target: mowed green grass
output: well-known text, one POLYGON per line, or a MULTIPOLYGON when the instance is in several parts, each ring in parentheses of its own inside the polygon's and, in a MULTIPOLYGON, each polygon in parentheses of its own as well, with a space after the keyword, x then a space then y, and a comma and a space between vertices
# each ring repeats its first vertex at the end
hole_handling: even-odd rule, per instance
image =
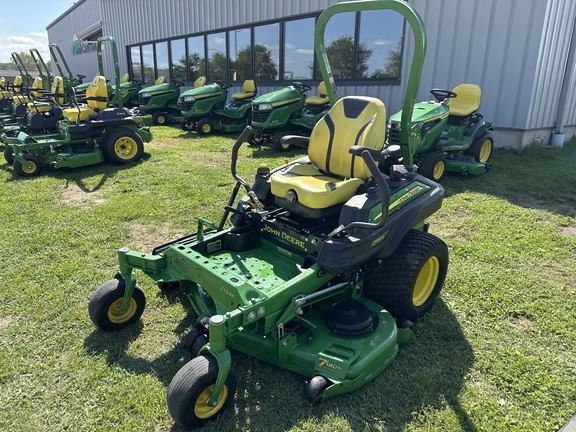
MULTIPOLYGON (((239 382, 232 408, 204 429, 208 431, 557 431, 576 411, 576 282, 576 142, 559 149, 531 148, 522 154, 496 152, 491 173, 466 179, 450 175, 443 182, 446 192, 443 208, 430 219, 431 232, 445 240, 450 250, 450 265, 444 290, 432 311, 414 325, 414 339, 401 347, 396 360, 381 375, 359 390, 309 406, 303 397, 304 377, 233 351, 233 366, 239 382)), ((166 407, 166 390, 173 376, 190 358, 179 341, 195 320, 189 306, 178 292, 161 292, 152 281, 140 273, 139 282, 147 296, 147 307, 140 322, 124 330, 107 334, 96 329, 88 318, 87 303, 93 291, 117 272, 116 250, 123 245, 148 253, 154 246, 196 231, 197 216, 205 216, 217 222, 234 184, 229 167, 233 138, 217 136, 202 139, 173 127, 154 127, 155 140, 146 145, 146 157, 139 163, 124 167, 105 164, 74 170, 47 171, 32 180, 17 177, 10 166, 0 163, 0 214, 2 218, 0 286, 0 431, 177 431, 166 407)), ((277 154, 266 148, 241 147, 238 173, 251 181, 259 163, 275 166, 302 153, 277 154)))

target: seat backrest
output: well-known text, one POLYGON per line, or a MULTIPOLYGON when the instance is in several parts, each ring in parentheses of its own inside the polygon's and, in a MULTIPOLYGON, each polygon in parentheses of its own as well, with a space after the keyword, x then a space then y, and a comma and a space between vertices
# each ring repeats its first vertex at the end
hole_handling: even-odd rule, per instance
POLYGON ((323 96, 327 96, 328 93, 327 92, 326 86, 323 80, 318 86, 318 92, 323 96))
POLYGON ((129 82, 130 78, 129 74, 127 73, 125 74, 121 77, 120 82, 122 84, 129 82))
POLYGON ((18 76, 15 77, 13 84, 13 89, 14 93, 21 93, 22 89, 22 77, 18 75, 18 76))
POLYGON ((86 89, 86 94, 88 106, 94 110, 101 110, 107 108, 108 102, 108 95, 106 81, 105 77, 97 75, 93 80, 90 86, 86 89), (93 99, 91 98, 106 98, 101 100, 93 99))
POLYGON ((464 83, 457 86, 452 91, 457 94, 457 98, 450 99, 449 106, 449 111, 450 115, 459 116, 467 116, 478 110, 481 98, 481 88, 476 84, 468 84, 464 83))
POLYGON ((54 104, 61 105, 64 103, 64 99, 63 95, 64 91, 64 82, 62 76, 54 76, 51 91, 53 95, 51 99, 54 104))
POLYGON ((35 77, 31 89, 31 93, 34 98, 40 98, 44 95, 38 90, 43 90, 43 81, 41 77, 35 77))
POLYGON ((6 88, 6 81, 5 77, 1 76, 3 77, 0 77, 0 90, 5 90, 6 88))
POLYGON ((194 83, 194 88, 202 87, 206 85, 206 79, 204 76, 200 76, 202 77, 197 78, 194 83))
POLYGON ((376 98, 359 96, 347 96, 338 100, 327 114, 317 123, 312 132, 309 143, 308 154, 311 162, 324 172, 348 178, 353 177, 365 180, 371 176, 370 172, 362 158, 350 154, 348 150, 355 145, 378 149, 382 149, 385 143, 386 121, 386 110, 383 102, 376 98))
POLYGON ((256 91, 256 85, 254 80, 245 80, 243 86, 244 91, 247 93, 255 93, 256 91))
POLYGON ((164 84, 166 82, 166 78, 163 76, 159 76, 156 80, 154 84, 157 85, 164 84))

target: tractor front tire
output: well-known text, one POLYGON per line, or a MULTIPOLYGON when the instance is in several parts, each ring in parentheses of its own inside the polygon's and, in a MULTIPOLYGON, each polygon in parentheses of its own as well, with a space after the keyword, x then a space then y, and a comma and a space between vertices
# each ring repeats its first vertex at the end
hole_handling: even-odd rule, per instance
POLYGON ((203 118, 197 123, 196 127, 196 131, 199 135, 204 136, 205 136, 209 135, 213 133, 214 127, 212 120, 211 120, 207 118, 203 118))
POLYGON ((429 153, 424 155, 420 164, 418 172, 423 176, 436 182, 440 182, 443 178, 445 174, 446 170, 446 158, 444 154, 435 152, 436 153, 429 153))
POLYGON ((41 171, 41 165, 40 161, 37 156, 27 153, 23 155, 24 159, 29 163, 30 167, 21 164, 18 160, 14 159, 12 163, 13 168, 18 175, 26 177, 31 177, 38 176, 41 171))
POLYGON ((186 119, 182 119, 180 122, 180 127, 182 130, 187 132, 192 131, 195 129, 195 124, 193 121, 186 119))
POLYGON ((290 134, 288 131, 278 131, 274 136, 272 142, 272 147, 275 151, 280 152, 284 152, 288 151, 291 147, 291 145, 282 143, 281 140, 283 137, 290 134))
POLYGON ((491 133, 487 132, 476 139, 475 138, 470 147, 470 148, 465 151, 464 150, 464 154, 471 156, 478 162, 483 164, 487 163, 491 156, 493 148, 493 137, 491 133))
POLYGON ((103 146, 103 152, 106 159, 115 164, 121 165, 137 161, 142 158, 144 151, 144 144, 141 137, 137 133, 130 129, 124 128, 119 128, 111 131, 105 139, 103 146))
POLYGON ((140 318, 145 308, 146 303, 145 296, 141 288, 137 284, 135 288, 126 313, 120 314, 118 311, 125 293, 126 286, 124 280, 114 279, 106 282, 99 287, 92 295, 89 301, 88 308, 90 318, 97 327, 105 331, 117 330, 127 326, 140 318))
POLYGON ((364 293, 366 297, 377 302, 389 311, 398 320, 406 319, 414 322, 430 310, 438 297, 443 286, 447 272, 449 259, 447 246, 442 240, 428 233, 416 230, 411 230, 402 241, 395 252, 387 258, 368 264, 366 268, 364 283, 364 293))
POLYGON ((177 424, 187 429, 197 428, 203 426, 209 421, 219 416, 232 402, 237 386, 237 379, 234 372, 230 369, 218 400, 215 406, 208 406, 206 402, 210 397, 218 375, 218 363, 211 354, 196 357, 182 367, 174 377, 169 385, 167 393, 167 403, 170 414, 177 424))

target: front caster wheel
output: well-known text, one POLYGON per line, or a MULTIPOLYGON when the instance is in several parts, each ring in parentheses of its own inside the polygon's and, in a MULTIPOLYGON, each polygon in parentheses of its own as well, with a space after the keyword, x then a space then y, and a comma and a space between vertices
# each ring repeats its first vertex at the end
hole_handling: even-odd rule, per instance
POLYGON ((122 302, 126 288, 124 280, 113 279, 104 283, 94 292, 89 301, 88 308, 90 318, 97 327, 105 331, 120 329, 138 320, 141 316, 144 310, 146 302, 144 293, 140 287, 136 285, 128 307, 127 311, 119 314, 118 310, 122 302))
POLYGON ((181 368, 171 381, 167 393, 167 403, 169 411, 176 423, 185 428, 189 429, 201 427, 211 420, 219 416, 232 402, 237 386, 237 378, 231 369, 228 374, 218 400, 214 406, 208 406, 207 402, 211 395, 218 375, 218 363, 212 355, 203 355, 193 359, 181 368))
POLYGON ((312 378, 307 384, 305 392, 305 396, 309 404, 312 404, 318 401, 321 397, 325 389, 329 386, 329 382, 323 376, 317 375, 312 378))
POLYGON ((38 176, 41 171, 41 164, 39 158, 32 154, 24 154, 23 156, 27 163, 22 165, 18 160, 14 159, 12 163, 13 168, 18 175, 26 177, 31 177, 38 176))

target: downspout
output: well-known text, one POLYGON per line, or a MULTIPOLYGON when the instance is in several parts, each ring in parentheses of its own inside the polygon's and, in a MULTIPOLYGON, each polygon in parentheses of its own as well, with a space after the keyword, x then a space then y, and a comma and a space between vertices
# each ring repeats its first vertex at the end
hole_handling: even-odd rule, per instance
POLYGON ((568 97, 570 79, 576 63, 576 20, 572 27, 572 32, 567 62, 563 77, 560 96, 558 102, 557 113, 555 121, 555 130, 551 137, 551 147, 562 147, 563 145, 565 136, 564 131, 564 119, 568 97))

